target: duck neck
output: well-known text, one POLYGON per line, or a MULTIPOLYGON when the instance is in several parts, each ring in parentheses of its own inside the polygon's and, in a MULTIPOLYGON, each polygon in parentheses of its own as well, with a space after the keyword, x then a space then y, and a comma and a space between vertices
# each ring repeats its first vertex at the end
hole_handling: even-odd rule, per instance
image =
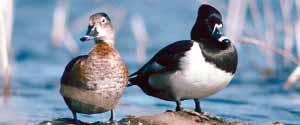
POLYGON ((231 42, 220 42, 217 40, 210 38, 202 38, 200 37, 196 39, 191 39, 193 40, 201 45, 205 46, 207 48, 212 48, 216 49, 223 50, 230 48, 232 46, 231 42))
POLYGON ((115 51, 114 46, 113 48, 113 43, 112 43, 113 41, 96 40, 96 42, 95 40, 96 44, 91 50, 89 54, 89 58, 93 59, 95 61, 89 61, 91 62, 98 61, 96 60, 100 58, 98 57, 103 57, 108 55, 112 52, 115 51))
POLYGON ((105 43, 109 45, 113 48, 114 48, 114 40, 115 42, 114 38, 110 39, 106 39, 100 38, 95 40, 95 44, 97 45, 104 42, 105 43))

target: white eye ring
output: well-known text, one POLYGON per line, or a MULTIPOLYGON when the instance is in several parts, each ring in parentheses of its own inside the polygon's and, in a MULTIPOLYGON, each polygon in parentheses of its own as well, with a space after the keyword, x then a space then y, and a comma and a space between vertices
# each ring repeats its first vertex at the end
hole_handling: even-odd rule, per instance
POLYGON ((106 23, 107 21, 105 17, 103 17, 100 19, 101 23, 106 23))

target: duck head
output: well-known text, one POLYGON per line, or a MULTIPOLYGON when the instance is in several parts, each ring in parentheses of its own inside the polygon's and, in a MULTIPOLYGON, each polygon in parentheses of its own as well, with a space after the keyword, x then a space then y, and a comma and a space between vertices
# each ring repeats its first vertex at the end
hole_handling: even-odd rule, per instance
POLYGON ((191 32, 191 36, 192 40, 196 40, 196 41, 202 38, 211 38, 220 42, 224 43, 229 42, 229 40, 223 33, 223 26, 221 13, 215 8, 209 5, 205 4, 204 4, 202 5, 201 5, 198 11, 198 16, 196 22, 193 27, 191 32))
POLYGON ((97 14, 93 14, 89 19, 89 23, 88 28, 86 34, 86 35, 79 39, 82 41, 82 42, 91 40, 95 40, 96 43, 103 42, 105 42, 111 45, 114 45, 114 42, 115 32, 110 19, 107 14, 103 13, 95 13, 97 14))

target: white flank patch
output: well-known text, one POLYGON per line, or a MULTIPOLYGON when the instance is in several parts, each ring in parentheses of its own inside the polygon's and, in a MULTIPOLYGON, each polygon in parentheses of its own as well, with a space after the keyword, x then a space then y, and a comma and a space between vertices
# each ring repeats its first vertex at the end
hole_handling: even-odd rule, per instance
POLYGON ((177 99, 193 99, 206 97, 216 93, 226 87, 234 76, 232 74, 219 69, 213 64, 206 62, 202 54, 198 43, 194 42, 191 50, 186 53, 184 57, 180 60, 180 66, 181 70, 174 72, 170 72, 162 74, 157 74, 150 76, 149 81, 150 85, 155 88, 164 90, 170 93, 177 99))

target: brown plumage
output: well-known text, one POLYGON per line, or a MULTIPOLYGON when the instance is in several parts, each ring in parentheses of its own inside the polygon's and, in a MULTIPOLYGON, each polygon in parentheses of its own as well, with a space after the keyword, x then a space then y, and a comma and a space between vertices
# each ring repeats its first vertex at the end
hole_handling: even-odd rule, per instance
POLYGON ((66 103, 72 112, 75 120, 76 120, 76 113, 82 113, 89 114, 100 113, 108 111, 112 112, 110 120, 113 120, 113 110, 122 94, 127 84, 128 78, 128 71, 126 66, 118 53, 114 48, 114 30, 111 23, 109 18, 106 14, 102 13, 98 13, 90 16, 90 22, 88 31, 86 36, 80 39, 83 41, 94 39, 96 44, 91 50, 89 54, 81 56, 75 58, 67 65, 65 70, 61 79, 61 88, 60 90, 61 94, 64 98, 66 103))

